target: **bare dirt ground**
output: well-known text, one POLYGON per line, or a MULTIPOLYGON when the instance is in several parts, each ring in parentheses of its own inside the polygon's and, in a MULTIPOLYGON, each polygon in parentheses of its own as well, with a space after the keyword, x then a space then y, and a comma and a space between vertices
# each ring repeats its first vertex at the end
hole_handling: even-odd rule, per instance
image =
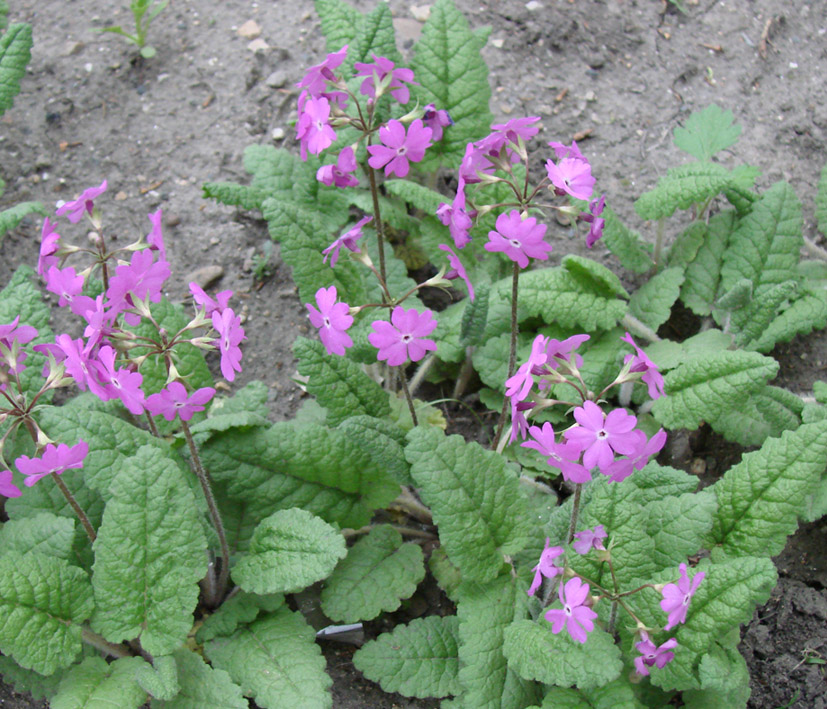
MULTIPOLYGON (((325 53, 318 22, 310 0, 241 1, 173 0, 151 28, 151 41, 159 53, 150 61, 136 61, 135 51, 115 36, 94 34, 93 28, 130 22, 127 0, 11 0, 10 20, 31 22, 35 40, 33 58, 14 107, 0 120, 0 175, 8 184, 1 207, 36 198, 49 206, 107 178, 109 197, 100 201, 109 233, 128 240, 149 230, 146 214, 163 206, 167 247, 174 274, 168 296, 182 298, 194 269, 218 265, 224 274, 215 285, 234 290, 243 303, 248 338, 239 386, 256 378, 268 383, 274 419, 286 419, 296 411, 302 394, 292 383, 292 338, 308 331, 304 311, 275 247, 269 277, 260 285, 251 277, 252 254, 262 254, 268 238, 263 221, 202 199, 201 186, 206 181, 245 179, 240 155, 249 143, 273 143, 297 150, 289 123, 295 104, 294 82, 325 53), (249 19, 258 23, 265 47, 255 51, 237 29, 249 19)), ((798 0, 684 0, 687 15, 661 0, 539 0, 456 0, 474 27, 489 25, 494 29, 483 53, 489 65, 495 118, 541 115, 545 128, 542 139, 568 141, 579 131, 592 131, 580 144, 613 208, 649 238, 651 230, 635 218, 631 203, 669 167, 686 159, 671 143, 671 131, 691 113, 713 102, 732 111, 744 128, 740 142, 721 158, 730 166, 746 162, 762 169, 761 188, 783 178, 792 184, 804 204, 805 234, 823 244, 813 221, 814 188, 827 157, 827 3, 798 0)), ((752 707, 827 707, 824 665, 811 662, 827 656, 827 530, 823 520, 801 529, 778 560, 781 584, 741 635, 752 678, 752 707)), ((347 648, 327 649, 337 707, 427 707, 438 703, 388 696, 353 671, 347 648)), ((809 392, 827 367, 827 335, 820 332, 778 348, 783 385, 798 393, 809 392)), ((0 283, 5 283, 17 264, 35 262, 41 223, 29 218, 0 244, 0 283)), ((709 441, 696 438, 673 448, 673 464, 687 466, 700 457, 710 473, 719 474, 733 461, 709 441)), ((403 53, 408 52, 421 27, 407 1, 391 0, 403 53)), ((41 706, 1 685, 0 707, 41 706)), ((589 254, 618 270, 618 263, 599 247, 589 254)), ((562 237, 554 253, 564 255, 570 247, 562 237)), ((375 0, 352 0, 359 9, 369 9, 375 0)))

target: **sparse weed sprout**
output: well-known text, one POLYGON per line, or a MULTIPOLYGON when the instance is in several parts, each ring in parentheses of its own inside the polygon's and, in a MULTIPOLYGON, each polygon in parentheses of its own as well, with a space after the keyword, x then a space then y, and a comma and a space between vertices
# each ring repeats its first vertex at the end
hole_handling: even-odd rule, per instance
MULTIPOLYGON (((298 378, 311 398, 293 421, 269 422, 266 386, 255 382, 221 397, 204 354, 230 383, 241 370, 244 329, 227 290, 211 295, 193 283, 185 306, 161 295, 170 272, 159 211, 149 215, 148 234, 113 248, 103 224, 106 181, 62 205, 43 224, 37 276, 77 323, 71 333, 53 334, 30 268, 21 268, 0 296, 0 489, 9 519, 0 531, 0 613, 16 622, 0 624, 0 673, 57 706, 80 706, 93 690, 135 709, 151 697, 158 706, 332 707, 333 699, 315 631, 288 595, 314 595, 330 624, 320 636, 399 610, 429 573, 457 612, 418 618, 371 639, 353 655, 356 667, 386 690, 412 697, 449 697, 460 707, 647 706, 746 707, 750 684, 737 633, 776 583, 773 561, 799 520, 824 515, 827 447, 827 384, 818 383, 811 402, 769 383, 778 371, 773 345, 827 324, 827 267, 801 259, 801 208, 784 182, 757 194, 751 167, 727 168, 712 158, 739 137, 731 116, 714 106, 689 118, 674 140, 697 160, 674 168, 634 204, 641 219, 660 221, 654 245, 620 224, 576 142, 540 142, 540 116, 493 123, 486 69, 479 53, 487 34, 471 30, 451 0, 436 0, 409 63, 398 54, 387 3, 364 16, 339 0, 316 0, 330 52, 297 81, 296 153, 253 145, 244 154, 253 184, 208 183, 204 194, 263 214, 318 337, 295 339, 298 378), (702 491, 695 476, 658 462, 670 431, 703 425, 753 450, 702 491), (453 434, 441 411, 415 396, 439 382, 450 382, 457 400, 475 385, 488 447, 453 434), (570 244, 609 249, 624 267, 649 278, 632 295, 606 266, 573 252, 547 263, 570 244), (697 334, 677 342, 658 335, 677 301, 704 320, 697 334), (667 251, 663 221, 680 208, 694 217, 667 251), (88 244, 64 238, 83 221, 93 229, 88 244), (55 390, 68 387, 82 392, 56 406, 55 390)), ((818 195, 819 215, 827 214, 827 186, 818 195)))
POLYGON ((135 27, 135 33, 131 34, 119 25, 97 29, 94 31, 117 34, 135 45, 143 58, 149 59, 155 56, 156 50, 153 46, 146 43, 150 25, 156 16, 165 9, 168 4, 167 0, 131 0, 130 7, 133 16, 135 27))

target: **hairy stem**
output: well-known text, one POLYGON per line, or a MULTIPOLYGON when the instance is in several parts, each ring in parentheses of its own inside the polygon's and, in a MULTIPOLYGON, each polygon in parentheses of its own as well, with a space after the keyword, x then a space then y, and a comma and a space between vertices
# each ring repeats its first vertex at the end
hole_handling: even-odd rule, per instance
POLYGON ((412 396, 416 392, 430 369, 436 361, 436 357, 433 353, 429 353, 420 363, 411 380, 410 385, 410 389, 412 396))
POLYGON ((208 474, 203 467, 189 427, 186 421, 180 421, 190 450, 194 470, 200 482, 207 503, 210 516, 218 536, 221 548, 221 566, 216 583, 211 586, 215 589, 214 595, 206 600, 211 607, 217 607, 221 602, 225 592, 229 574, 230 553, 223 524, 211 486, 208 474))
POLYGON ((571 543, 574 537, 579 511, 581 495, 583 483, 577 483, 575 486, 574 497, 570 522, 567 538, 567 543, 571 543))
POLYGON ((147 420, 150 431, 155 438, 160 438, 160 434, 152 416, 148 411, 144 411, 147 420))
POLYGON ((130 657, 134 655, 127 646, 123 644, 117 644, 106 641, 103 637, 86 627, 82 627, 82 641, 94 647, 109 656, 119 658, 130 657))
POLYGON ((403 486, 401 494, 387 507, 390 509, 396 508, 401 510, 413 517, 427 524, 433 524, 432 512, 415 497, 409 486, 403 486))
POLYGON ((827 251, 808 238, 804 236, 804 250, 810 255, 822 260, 827 261, 827 251))
POLYGON ((658 220, 656 234, 656 241, 653 254, 653 261, 656 268, 660 265, 665 235, 665 218, 663 217, 658 220))
MULTIPOLYGON (((518 332, 517 307, 518 305, 518 290, 520 267, 515 261, 513 265, 512 286, 511 311, 511 336, 509 362, 507 378, 509 378, 513 375, 516 362, 516 356, 518 332)), ((497 429, 492 446, 496 449, 500 441, 508 411, 509 398, 505 397, 498 423, 497 429)))
MULTIPOLYGON (((434 540, 438 538, 434 533, 403 526, 401 525, 389 525, 404 536, 430 540, 434 540)), ((347 539, 369 533, 376 528, 380 526, 384 526, 384 524, 371 524, 355 529, 343 529, 342 534, 347 539)))
POLYGON ((657 342, 662 340, 655 331, 650 328, 637 318, 632 315, 627 313, 621 321, 621 324, 628 329, 631 333, 644 338, 652 342, 657 342))
POLYGON ((367 172, 369 178, 374 214, 374 220, 377 236, 377 241, 380 265, 380 272, 383 283, 387 283, 386 267, 384 249, 384 231, 380 211, 378 196, 378 191, 374 169, 368 165, 367 172))
POLYGON ((403 389, 414 426, 418 426, 418 421, 412 397, 409 389, 406 375, 403 369, 399 368, 399 373, 403 389))
POLYGON ((72 508, 79 519, 90 541, 94 543, 96 539, 96 533, 88 517, 80 506, 76 499, 62 480, 59 475, 52 475, 58 487, 72 508))

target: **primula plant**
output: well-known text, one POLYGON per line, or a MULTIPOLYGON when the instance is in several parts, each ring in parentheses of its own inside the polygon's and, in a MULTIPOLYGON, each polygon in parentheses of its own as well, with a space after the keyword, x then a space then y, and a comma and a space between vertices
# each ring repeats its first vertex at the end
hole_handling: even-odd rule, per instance
POLYGON ((220 398, 208 362, 230 383, 242 369, 243 327, 228 290, 211 295, 192 283, 186 304, 173 304, 161 295, 169 273, 159 211, 149 215, 148 235, 115 247, 103 224, 104 180, 44 220, 37 277, 77 322, 73 333, 53 334, 31 270, 23 267, 0 295, 3 463, 0 485, 9 519, 0 532, 0 673, 59 706, 200 706, 332 707, 331 682, 315 639, 398 610, 427 577, 444 592, 446 615, 427 615, 380 634, 354 653, 355 666, 387 691, 459 707, 659 706, 746 706, 750 685, 737 630, 768 597, 777 577, 772 561, 802 516, 812 520, 825 513, 826 385, 819 384, 810 402, 768 383, 779 368, 768 353, 773 344, 827 323, 821 263, 800 262, 800 208, 788 185, 754 193, 755 170, 724 167, 711 159, 738 136, 730 117, 715 107, 692 117, 675 138, 698 162, 675 168, 635 204, 640 217, 658 220, 653 246, 620 224, 578 144, 541 140, 539 116, 492 122, 486 69, 479 52, 488 33, 471 31, 450 0, 436 1, 409 64, 398 54, 387 4, 364 16, 339 0, 317 0, 329 54, 297 80, 296 153, 253 145, 244 153, 252 184, 207 183, 207 196, 260 212, 289 266, 317 337, 296 339, 297 381, 312 396, 294 420, 269 423, 264 385, 253 383, 220 398), (697 477, 658 462, 671 430, 702 425, 753 449, 711 486, 700 491, 697 477), (448 380, 458 401, 476 387, 481 408, 491 409, 487 446, 450 434, 442 412, 416 395, 448 380), (607 246, 627 269, 650 276, 630 295, 614 272, 574 252, 549 265, 568 245, 576 251, 607 246), (698 332, 678 343, 657 335, 678 299, 704 320, 698 332), (666 252, 664 220, 677 209, 690 210, 691 223, 666 252), (296 611, 298 594, 318 600, 322 622, 296 611), (63 237, 82 223, 95 237, 82 245, 63 237), (69 386, 81 392, 72 399, 54 392, 69 386), (572 223, 568 240, 558 221, 572 223))

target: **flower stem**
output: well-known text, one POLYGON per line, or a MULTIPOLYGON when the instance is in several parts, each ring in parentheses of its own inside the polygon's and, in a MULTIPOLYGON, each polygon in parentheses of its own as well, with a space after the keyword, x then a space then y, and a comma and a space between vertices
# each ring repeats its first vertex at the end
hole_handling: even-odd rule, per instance
MULTIPOLYGON (((400 525, 389 525, 404 536, 428 540, 434 540, 438 538, 434 533, 416 529, 400 525)), ((369 533, 373 530, 380 526, 384 526, 384 524, 374 524, 366 525, 357 529, 343 529, 342 534, 347 539, 369 533)))
POLYGON ((658 220, 656 232, 656 241, 652 258, 655 268, 659 268, 661 259, 665 235, 665 217, 663 217, 658 220))
POLYGON ((380 265, 380 271, 382 282, 387 284, 386 268, 384 250, 384 232, 382 223, 378 198, 378 191, 374 169, 368 165, 367 172, 370 184, 374 215, 374 220, 377 236, 377 241, 380 265))
POLYGON ((573 503, 569 528, 567 536, 567 543, 571 543, 574 537, 579 511, 581 495, 583 483, 576 483, 575 487, 573 503))
POLYGON ((201 485, 208 507, 211 519, 217 533, 221 548, 221 566, 217 582, 210 587, 215 589, 213 597, 206 599, 209 606, 216 607, 221 603, 225 592, 229 574, 230 553, 225 531, 215 498, 212 491, 208 474, 203 467, 195 443, 188 425, 185 421, 181 421, 183 431, 187 440, 193 463, 193 467, 201 485))
POLYGON ((413 425, 418 426, 418 421, 412 397, 409 389, 406 375, 403 369, 401 367, 399 370, 400 377, 410 413, 412 418, 413 425))
POLYGON ((408 486, 403 486, 401 494, 388 506, 389 510, 393 508, 400 509, 415 518, 427 524, 433 524, 432 512, 416 498, 408 486))
POLYGON ((155 438, 160 438, 160 434, 152 416, 148 411, 144 411, 147 420, 150 431, 155 438))
POLYGON ((90 541, 94 543, 96 539, 96 533, 88 517, 80 506, 76 499, 62 480, 56 473, 53 477, 58 487, 72 508, 79 519, 90 541))
POLYGON ((106 641, 103 637, 86 627, 82 627, 82 641, 94 647, 109 656, 119 658, 130 657, 133 655, 129 648, 123 644, 117 644, 106 641))
MULTIPOLYGON (((513 374, 516 362, 516 357, 518 330, 517 310, 518 300, 518 289, 520 269, 518 264, 514 262, 513 267, 511 309, 511 337, 509 362, 507 378, 510 378, 513 374)), ((494 440, 492 446, 496 449, 499 443, 503 430, 508 410, 509 397, 505 397, 494 440)))

